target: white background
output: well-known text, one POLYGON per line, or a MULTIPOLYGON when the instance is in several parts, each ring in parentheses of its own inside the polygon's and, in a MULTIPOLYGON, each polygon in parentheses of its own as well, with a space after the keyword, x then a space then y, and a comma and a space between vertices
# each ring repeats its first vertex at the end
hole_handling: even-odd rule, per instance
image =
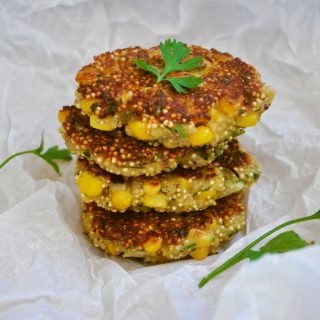
MULTIPOLYGON (((61 164, 63 176, 59 177, 45 162, 32 156, 16 158, 0 171, 0 319, 290 319, 320 319, 320 257, 319 244, 307 249, 277 256, 268 256, 255 263, 243 263, 215 279, 199 291, 196 284, 204 275, 265 231, 289 218, 311 214, 320 208, 320 1, 158 1, 72 1, 3 1, 0 7, 0 162, 12 153, 37 146, 44 130, 46 146, 64 145, 58 133, 57 111, 61 106, 73 104, 75 87, 75 73, 98 53, 131 45, 152 46, 170 36, 182 41, 228 52, 257 67, 265 82, 277 90, 276 99, 257 126, 249 129, 241 141, 262 163, 263 173, 258 183, 250 190, 247 235, 223 253, 200 262, 192 260, 156 266, 142 266, 134 262, 108 258, 93 248, 82 233, 80 221, 80 200, 73 182, 73 163, 61 164)), ((320 223, 315 221, 291 227, 306 239, 320 242, 320 223)))

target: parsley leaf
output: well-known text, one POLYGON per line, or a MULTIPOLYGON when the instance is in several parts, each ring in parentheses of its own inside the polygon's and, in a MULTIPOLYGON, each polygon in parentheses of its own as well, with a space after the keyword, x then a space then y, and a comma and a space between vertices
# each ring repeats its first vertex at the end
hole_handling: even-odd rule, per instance
POLYGON ((53 146, 43 153, 44 146, 44 142, 43 133, 42 135, 39 147, 35 149, 19 152, 12 155, 3 161, 0 165, 0 169, 11 160, 16 157, 21 155, 28 154, 34 154, 41 158, 53 167, 53 168, 60 176, 60 170, 58 165, 55 160, 63 160, 68 161, 72 160, 71 154, 70 154, 69 150, 65 149, 61 149, 60 150, 58 146, 53 146))
POLYGON ((290 230, 280 234, 271 240, 265 245, 261 247, 259 251, 249 250, 247 255, 250 261, 256 260, 262 256, 268 253, 274 254, 275 253, 282 253, 302 248, 312 244, 312 243, 307 242, 303 239, 294 231, 290 230))
POLYGON ((302 248, 310 244, 305 241, 301 239, 299 235, 292 231, 286 232, 279 235, 270 241, 258 251, 250 250, 257 244, 275 232, 289 225, 318 219, 320 221, 320 210, 312 215, 308 216, 287 221, 283 223, 272 229, 251 243, 216 269, 215 269, 203 278, 201 280, 198 285, 199 288, 201 288, 208 282, 226 270, 245 259, 250 258, 248 259, 255 260, 261 256, 266 253, 281 253, 297 249, 302 248))
POLYGON ((153 74, 157 77, 157 83, 163 81, 167 81, 171 83, 171 84, 178 93, 186 93, 186 90, 184 88, 192 89, 197 87, 202 83, 202 78, 193 76, 179 77, 166 77, 170 72, 175 71, 187 71, 196 68, 200 67, 203 60, 203 57, 194 57, 184 62, 181 61, 188 56, 191 50, 185 46, 182 42, 178 42, 174 39, 167 39, 164 43, 160 42, 160 48, 164 61, 164 68, 161 73, 161 71, 155 67, 139 59, 134 59, 134 63, 143 70, 149 72, 153 74))

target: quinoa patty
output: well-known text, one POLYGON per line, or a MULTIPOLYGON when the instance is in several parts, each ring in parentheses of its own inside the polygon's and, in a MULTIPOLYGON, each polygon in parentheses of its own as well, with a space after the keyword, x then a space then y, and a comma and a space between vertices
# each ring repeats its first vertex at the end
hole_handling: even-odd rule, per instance
POLYGON ((185 168, 194 168, 207 165, 223 152, 227 144, 227 141, 221 142, 217 147, 205 146, 196 148, 184 147, 172 149, 168 149, 161 145, 151 145, 132 137, 126 135, 122 128, 109 132, 102 131, 92 128, 89 123, 89 117, 84 114, 74 106, 69 107, 65 106, 59 113, 59 119, 62 124, 60 131, 68 148, 71 152, 96 163, 102 168, 112 173, 125 176, 137 176, 142 175, 153 176, 163 171, 168 172, 174 170, 179 164, 185 168))
POLYGON ((125 257, 132 257, 141 258, 145 261, 154 263, 183 258, 189 255, 195 259, 202 260, 210 254, 217 253, 221 243, 228 241, 238 232, 245 228, 245 209, 241 202, 243 194, 236 194, 217 201, 217 206, 208 208, 202 211, 179 214, 171 213, 161 213, 150 211, 144 213, 128 212, 115 215, 99 207, 95 204, 83 204, 82 220, 85 232, 97 247, 112 255, 121 255, 125 257))
POLYGON ((215 145, 231 136, 240 128, 252 126, 258 122, 261 115, 270 105, 274 96, 274 91, 262 82, 259 74, 254 67, 226 53, 222 53, 214 49, 207 49, 197 46, 188 46, 190 53, 186 59, 198 56, 203 58, 202 67, 186 72, 176 71, 174 77, 190 75, 201 76, 203 80, 200 86, 184 94, 177 93, 168 82, 164 81, 157 84, 155 76, 138 68, 133 61, 137 58, 162 70, 164 63, 160 50, 157 46, 149 49, 145 49, 138 47, 131 47, 104 53, 94 57, 94 61, 80 70, 76 77, 78 88, 76 92, 76 106, 90 116, 90 124, 95 128, 108 131, 124 126, 127 134, 142 140, 159 142, 169 148, 185 146, 201 146, 207 144, 215 145))
POLYGON ((94 202, 99 206, 111 211, 118 211, 123 212, 129 209, 133 211, 148 211, 152 208, 159 212, 173 212, 177 213, 201 210, 216 204, 216 200, 248 188, 259 178, 259 166, 254 157, 241 148, 238 142, 234 140, 229 145, 224 154, 214 162, 205 167, 199 168, 193 170, 183 169, 179 167, 174 172, 159 174, 150 178, 145 176, 126 178, 108 173, 97 165, 85 159, 78 158, 75 166, 76 182, 79 186, 83 202, 94 202))

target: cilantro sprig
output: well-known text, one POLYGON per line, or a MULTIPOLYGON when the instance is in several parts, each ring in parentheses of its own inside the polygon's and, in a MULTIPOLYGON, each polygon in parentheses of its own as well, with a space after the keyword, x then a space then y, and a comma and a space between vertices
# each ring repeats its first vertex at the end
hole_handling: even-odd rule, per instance
POLYGON ((40 144, 38 148, 30 150, 28 150, 16 153, 10 156, 6 159, 0 164, 0 169, 2 169, 9 161, 18 156, 24 155, 27 154, 34 154, 42 159, 52 166, 53 169, 60 175, 61 175, 59 166, 58 165, 56 161, 57 160, 63 160, 68 161, 72 160, 71 154, 70 154, 69 150, 65 149, 59 149, 59 147, 58 146, 54 146, 48 149, 47 151, 43 152, 44 146, 44 140, 43 135, 42 133, 40 144))
POLYGON ((282 253, 301 248, 305 247, 311 244, 302 239, 296 232, 292 231, 288 231, 278 235, 262 247, 258 251, 252 250, 253 247, 266 238, 275 232, 287 226, 294 224, 312 220, 320 219, 320 210, 312 215, 288 221, 279 225, 266 233, 251 243, 246 247, 217 268, 215 269, 203 278, 201 280, 198 285, 199 288, 201 288, 207 283, 214 278, 226 270, 230 268, 236 264, 246 259, 252 260, 256 260, 267 253, 275 254, 273 253, 282 253))
POLYGON ((198 87, 202 82, 202 78, 193 76, 175 77, 167 77, 168 74, 174 71, 187 71, 196 68, 200 67, 203 60, 203 57, 194 57, 184 62, 181 61, 188 56, 190 52, 190 49, 186 47, 184 43, 178 42, 174 39, 166 39, 164 43, 160 42, 160 48, 164 61, 164 66, 163 70, 159 70, 159 69, 139 59, 134 59, 134 63, 143 70, 149 72, 153 74, 157 77, 157 83, 163 81, 167 81, 171 83, 171 84, 178 93, 186 93, 185 88, 192 89, 198 87))

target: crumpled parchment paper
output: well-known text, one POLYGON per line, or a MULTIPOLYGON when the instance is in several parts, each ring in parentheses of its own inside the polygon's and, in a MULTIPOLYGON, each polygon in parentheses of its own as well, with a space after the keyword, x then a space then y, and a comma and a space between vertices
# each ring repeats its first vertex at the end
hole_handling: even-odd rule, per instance
POLYGON ((15 159, 0 171, 0 319, 252 319, 320 319, 319 297, 320 293, 320 222, 314 221, 291 227, 308 240, 315 240, 317 244, 311 247, 282 255, 269 255, 254 263, 244 262, 218 277, 199 290, 196 285, 204 275, 270 228, 288 219, 313 213, 320 207, 320 58, 320 6, 318 1, 219 1, 142 1, 87 1, 83 0, 17 1, 0 2, 0 160, 15 152, 37 146, 44 130, 46 146, 64 145, 57 131, 59 125, 56 116, 59 107, 73 103, 73 97, 76 86, 74 78, 80 67, 90 62, 93 55, 109 50, 130 45, 151 46, 170 36, 186 42, 229 52, 256 66, 265 81, 276 89, 277 96, 269 111, 264 114, 260 124, 247 130, 241 141, 262 163, 263 173, 258 183, 250 190, 247 234, 222 253, 199 262, 191 260, 153 266, 144 266, 134 261, 107 257, 93 247, 82 233, 80 218, 80 202, 77 190, 73 183, 73 163, 61 164, 63 176, 59 177, 45 162, 32 156, 25 156, 15 159))

